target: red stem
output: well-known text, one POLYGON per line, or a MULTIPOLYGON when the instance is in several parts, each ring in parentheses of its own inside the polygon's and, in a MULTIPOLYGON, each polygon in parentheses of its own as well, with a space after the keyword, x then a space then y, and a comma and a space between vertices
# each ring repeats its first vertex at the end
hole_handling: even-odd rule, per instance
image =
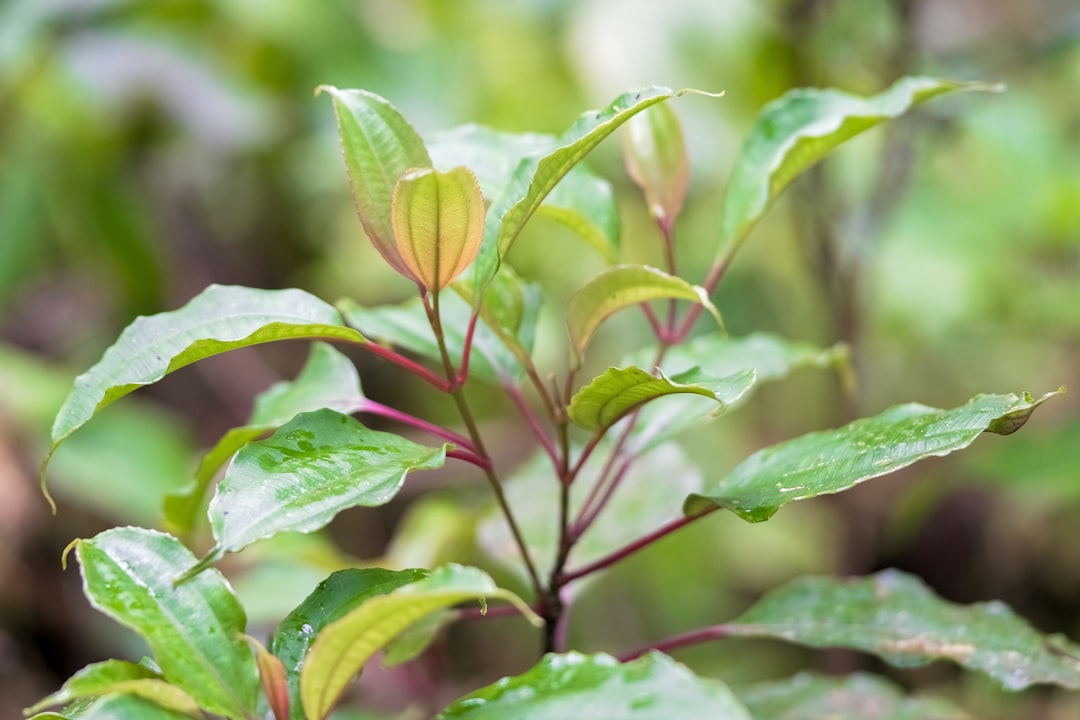
POLYGON ((443 392, 449 392, 451 388, 451 383, 437 375, 422 365, 403 356, 391 349, 371 342, 358 344, 359 347, 396 364, 413 374, 419 377, 443 392))
POLYGON ((658 651, 667 653, 684 647, 724 638, 730 634, 730 626, 721 624, 700 629, 666 639, 651 645, 640 648, 619 657, 619 662, 627 662, 635 659, 651 651, 658 651))
POLYGON ((469 364, 473 342, 473 338, 479 315, 479 310, 475 308, 470 318, 470 320, 465 337, 463 353, 459 369, 456 377, 453 382, 454 386, 462 386, 468 378, 469 364))
POLYGON ((446 440, 473 454, 477 453, 475 446, 469 439, 457 433, 404 412, 369 399, 365 398, 359 412, 366 412, 388 418, 413 427, 446 440))
POLYGON ((700 514, 692 516, 679 518, 666 523, 652 532, 605 556, 576 570, 562 574, 560 581, 564 585, 577 579, 610 566, 664 537, 701 518, 718 509, 715 507, 700 514))
POLYGON ((557 471, 560 469, 560 461, 556 448, 541 426, 537 417, 530 407, 521 391, 512 381, 507 381, 503 386, 536 437, 555 466, 557 471))

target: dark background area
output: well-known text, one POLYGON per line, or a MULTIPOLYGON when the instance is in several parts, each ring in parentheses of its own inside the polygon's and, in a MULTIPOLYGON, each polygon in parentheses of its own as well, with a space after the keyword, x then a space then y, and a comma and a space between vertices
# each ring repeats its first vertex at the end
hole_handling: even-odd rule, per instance
MULTIPOLYGON (((813 84, 872 94, 905 73, 1004 82, 1006 93, 948 98, 855 141, 796 183, 743 249, 715 297, 734 335, 763 329, 822 344, 845 341, 852 346, 859 388, 849 396, 825 373, 806 372, 762 390, 748 408, 688 437, 686 451, 712 477, 766 444, 911 400, 950 407, 979 392, 1074 390, 1052 401, 1014 438, 987 437, 956 457, 926 462, 845 494, 786 508, 771 522, 753 527, 720 515, 614 569, 581 596, 570 637, 583 650, 624 650, 698 624, 726 620, 774 584, 807 572, 864 573, 889 565, 917 573, 943 596, 963 603, 1000 597, 1043 630, 1080 638, 1080 108, 1080 9, 1071 0, 794 0, 657 3, 644 0, 423 1, 8 0, 0 12, 0 717, 12 717, 91 661, 140 652, 133 638, 88 608, 74 567, 61 572, 60 553, 70 541, 116 524, 158 525, 162 495, 187 481, 202 449, 247 418, 254 394, 297 371, 307 352, 302 343, 240 351, 193 366, 121 402, 83 430, 56 456, 50 479, 61 510, 54 519, 35 486, 52 419, 75 375, 91 365, 134 316, 178 307, 210 283, 304 288, 329 301, 348 295, 366 304, 401 301, 412 289, 378 260, 353 213, 329 100, 311 96, 317 84, 367 88, 393 101, 423 134, 472 121, 514 131, 560 132, 580 111, 605 104, 622 90, 651 83, 726 92, 722 101, 685 97, 673 105, 684 123, 694 179, 678 233, 684 275, 699 282, 714 253, 722 187, 737 148, 760 106, 792 87, 813 84)), ((225 564, 257 627, 267 627, 335 566, 382 556, 430 561, 455 552, 422 532, 393 536, 403 521, 468 525, 451 509, 480 495, 469 468, 452 467, 411 484, 387 509, 346 512, 326 533, 255 547, 225 564)), ((527 668, 536 645, 505 620, 459 627, 415 668, 366 675, 357 692, 369 706, 393 712, 417 691, 447 700, 481 681, 527 668)), ((953 696, 979 718, 1072 718, 1080 714, 1076 695, 1044 689, 1008 696, 981 679, 939 664, 919 671, 889 671, 907 685, 953 696)), ((684 650, 678 658, 732 683, 780 676, 805 666, 831 671, 875 666, 859 655, 797 651, 765 643, 733 642, 684 650)), ((521 239, 511 260, 522 275, 551 284, 540 348, 562 343, 558 301, 600 266, 589 257, 568 265, 560 229, 539 220, 521 239)), ((626 259, 656 263, 660 246, 613 141, 588 161, 613 183, 620 199, 626 259)), ((388 366, 357 356, 369 396, 448 422, 450 409, 388 366)), ((527 438, 498 424, 501 400, 480 392, 480 404, 507 467, 527 450, 527 438)), ((602 335, 594 352, 615 358, 647 337, 637 318, 602 335)))

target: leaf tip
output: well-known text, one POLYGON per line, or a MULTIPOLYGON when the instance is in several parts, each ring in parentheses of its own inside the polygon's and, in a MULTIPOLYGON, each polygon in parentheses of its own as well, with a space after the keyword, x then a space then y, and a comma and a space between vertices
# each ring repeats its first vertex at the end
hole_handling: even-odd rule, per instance
POLYGON ((62 570, 66 571, 67 567, 67 558, 70 552, 77 547, 82 540, 80 538, 76 538, 67 545, 62 552, 61 563, 62 570))
POLYGON ((57 516, 58 509, 57 505, 50 493, 47 487, 47 468, 53 454, 58 446, 55 441, 42 461, 39 474, 41 492, 50 507, 52 516, 57 516))

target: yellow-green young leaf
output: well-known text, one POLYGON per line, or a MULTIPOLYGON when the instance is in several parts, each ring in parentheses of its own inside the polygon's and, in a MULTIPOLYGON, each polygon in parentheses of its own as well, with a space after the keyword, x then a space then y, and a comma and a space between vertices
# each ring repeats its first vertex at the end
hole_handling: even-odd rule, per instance
POLYGON ((191 720, 191 716, 178 711, 166 708, 157 703, 137 695, 113 693, 83 705, 76 702, 76 707, 65 708, 64 714, 49 713, 33 717, 32 720, 191 720))
POLYGON ((475 257, 482 239, 485 213, 482 194, 476 178, 468 168, 460 166, 445 173, 430 169, 413 169, 401 176, 394 190, 392 209, 392 225, 396 246, 402 260, 416 279, 429 289, 440 290, 466 269, 475 257))
POLYGON ((1044 636, 1000 601, 958 606, 937 596, 918 578, 895 570, 887 570, 865 578, 802 577, 771 591, 741 616, 724 627, 727 635, 774 638, 813 647, 843 647, 872 653, 897 667, 916 667, 938 660, 947 660, 968 669, 983 672, 1008 690, 1019 691, 1033 684, 1053 684, 1074 689, 1080 688, 1080 647, 1061 636, 1044 636))
POLYGON ((658 299, 670 298, 687 300, 701 305, 708 309, 720 323, 719 313, 709 300, 707 292, 701 287, 695 286, 676 276, 670 275, 658 269, 642 265, 620 265, 600 273, 576 291, 568 303, 566 321, 576 361, 580 364, 585 348, 598 326, 608 317, 617 311, 633 305, 658 299))
POLYGON ((695 368, 670 378, 663 375, 654 376, 635 366, 623 368, 609 368, 573 395, 568 411, 571 420, 588 430, 600 430, 608 427, 643 404, 666 395, 679 394, 695 394, 710 398, 720 403, 716 410, 722 410, 725 405, 738 401, 754 385, 756 377, 754 370, 746 370, 721 378, 711 376, 695 368))
POLYGON ((399 178, 409 169, 431 167, 431 162, 423 141, 401 113, 385 99, 371 92, 355 89, 347 90, 323 85, 316 92, 325 91, 332 96, 344 156, 357 212, 366 233, 383 258, 401 274, 411 278, 411 273, 398 254, 391 223, 391 211, 394 188, 399 178))
POLYGON ((117 660, 108 660, 86 666, 66 681, 61 689, 45 698, 26 710, 26 714, 33 713, 49 706, 67 704, 79 698, 95 697, 110 694, 121 694, 136 695, 153 701, 164 708, 182 713, 194 718, 202 718, 197 702, 180 688, 167 682, 157 673, 143 665, 117 660))
POLYGON ((923 77, 904 77, 878 96, 864 97, 829 89, 797 89, 768 104, 760 113, 736 160, 726 189, 721 220, 721 252, 729 256, 737 249, 769 206, 796 177, 847 140, 887 120, 898 117, 913 107, 936 96, 959 91, 998 90, 998 86, 976 83, 960 83, 923 77))
POLYGON ((677 116, 667 103, 655 105, 631 119, 627 124, 624 136, 624 152, 627 170, 634 182, 643 190, 650 215, 667 231, 681 211, 686 193, 689 179, 689 165, 681 129, 677 116))
POLYGON ((750 523, 767 520, 781 507, 790 502, 844 491, 861 482, 893 472, 928 457, 946 455, 969 446, 983 432, 1008 434, 1019 429, 1039 405, 1057 393, 1049 393, 1036 400, 1029 395, 979 395, 961 407, 943 410, 913 403, 891 407, 877 416, 860 419, 834 430, 810 433, 756 452, 741 463, 714 486, 687 498, 683 512, 694 515, 716 506, 728 508, 750 523))
POLYGON ((313 644, 301 670, 301 695, 304 711, 310 720, 321 720, 326 717, 350 681, 372 655, 414 624, 431 614, 468 600, 494 598, 508 600, 517 606, 535 622, 539 621, 517 596, 496 586, 489 576, 478 569, 451 564, 435 570, 426 578, 404 586, 387 595, 373 596, 341 619, 324 627, 313 644))

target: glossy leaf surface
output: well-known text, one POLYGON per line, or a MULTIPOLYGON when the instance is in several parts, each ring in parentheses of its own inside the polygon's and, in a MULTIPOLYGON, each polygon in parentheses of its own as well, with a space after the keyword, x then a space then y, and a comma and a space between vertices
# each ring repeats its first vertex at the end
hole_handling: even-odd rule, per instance
POLYGON ((604 139, 637 113, 678 94, 666 88, 651 87, 640 90, 623 93, 602 110, 585 112, 559 137, 556 147, 545 155, 528 156, 519 163, 505 189, 493 201, 489 210, 482 247, 476 264, 475 277, 479 286, 485 284, 495 272, 501 260, 518 236, 525 224, 560 180, 604 139))
POLYGON ((727 185, 721 220, 722 251, 729 253, 740 245, 769 206, 797 176, 847 140, 878 124, 901 115, 913 107, 934 97, 952 92, 972 90, 993 90, 994 86, 975 83, 959 83, 923 77, 904 77, 880 94, 870 97, 858 96, 831 89, 796 89, 771 102, 761 111, 737 158, 727 185))
MULTIPOLYGON (((543 155, 555 148, 558 141, 555 136, 530 133, 508 133, 473 124, 438 133, 426 140, 435 167, 445 170, 460 165, 468 167, 475 173, 485 197, 492 201, 498 197, 510 181, 516 167, 528 155, 543 155)), ((611 263, 615 261, 619 244, 619 218, 613 192, 609 183, 580 164, 573 167, 544 199, 536 212, 559 222, 574 232, 611 263)))
MULTIPOLYGON (((797 369, 835 367, 843 375, 847 368, 848 352, 844 345, 823 349, 809 344, 762 333, 735 338, 712 333, 696 337, 667 351, 664 357, 663 368, 667 373, 678 375, 696 368, 715 377, 734 378, 743 373, 755 373, 755 383, 749 388, 750 392, 760 383, 785 377, 797 369)), ((687 429, 708 422, 718 416, 716 404, 688 395, 682 395, 646 405, 634 430, 631 447, 637 452, 644 452, 687 429)), ((655 348, 632 353, 625 362, 645 367, 657 356, 655 348)), ((734 399, 727 400, 724 410, 731 410, 746 401, 751 393, 747 392, 734 399)))
POLYGON ((716 718, 726 720, 750 720, 751 716, 730 690, 719 681, 696 676, 689 669, 661 653, 651 653, 633 661, 621 664, 614 658, 604 654, 588 655, 572 652, 563 655, 548 654, 532 669, 521 675, 506 678, 455 701, 438 716, 439 720, 566 720, 570 718, 603 718, 607 720, 656 720, 660 718, 716 718))
POLYGON ((295 380, 277 383, 257 396, 248 424, 229 430, 204 457, 196 471, 194 482, 182 491, 167 497, 165 501, 165 517, 171 531, 182 533, 189 531, 194 523, 196 514, 215 475, 242 446, 277 428, 298 414, 324 408, 329 408, 345 414, 357 412, 362 408, 365 399, 361 390, 359 375, 351 360, 328 344, 316 341, 312 346, 307 362, 295 380))
POLYGON ((669 228, 681 211, 689 182, 689 165, 681 128, 677 116, 668 104, 662 103, 653 106, 630 120, 624 132, 624 152, 627 170, 634 182, 643 190, 649 214, 664 227, 669 228))
POLYGON ((196 717, 201 717, 196 701, 180 688, 167 682, 157 673, 142 665, 118 660, 108 660, 86 666, 66 681, 61 689, 38 702, 25 712, 30 713, 54 705, 65 705, 77 699, 117 693, 135 695, 151 700, 165 708, 196 717))
POLYGON ((391 217, 392 200, 395 186, 401 176, 409 169, 431 167, 431 162, 423 141, 401 113, 384 98, 364 90, 344 90, 322 85, 319 89, 332 95, 344 156, 357 212, 366 233, 378 251, 395 270, 409 278, 413 276, 398 252, 394 238, 391 217))
POLYGON ((440 467, 445 459, 445 446, 434 448, 416 444, 397 435, 370 430, 355 419, 332 410, 324 409, 296 416, 267 439, 248 444, 238 452, 219 485, 208 512, 216 545, 192 572, 196 572, 227 552, 235 552, 255 541, 286 531, 311 532, 325 526, 339 511, 356 506, 377 506, 389 502, 398 492, 408 472, 440 467))
POLYGON ((75 380, 74 386, 57 415, 52 430, 52 449, 106 406, 139 387, 156 382, 169 373, 210 356, 230 350, 278 340, 305 338, 340 339, 361 343, 363 336, 343 324, 340 314, 331 306, 301 290, 262 290, 232 286, 212 285, 180 309, 137 319, 123 331, 117 341, 107 350, 99 362, 75 380))
POLYGON ((654 376, 635 366, 624 368, 609 368, 574 395, 568 410, 571 420, 586 429, 597 430, 607 428, 635 409, 652 400, 675 394, 694 394, 709 398, 720 404, 717 412, 722 411, 724 405, 738 401, 755 383, 754 370, 744 371, 720 379, 693 369, 670 378, 654 376))
POLYGON ((370 598, 340 619, 326 626, 316 639, 303 665, 301 675, 301 694, 304 710, 311 720, 322 720, 330 711, 350 681, 372 655, 416 622, 433 613, 469 600, 495 598, 509 600, 527 612, 523 602, 510 592, 498 588, 486 574, 476 568, 448 565, 433 571, 427 578, 404 586, 389 594, 370 598))
POLYGON ((832 720, 865 720, 870 717, 879 720, 970 720, 970 716, 944 699, 906 697, 898 686, 883 678, 863 673, 840 677, 801 673, 789 679, 761 683, 737 690, 737 695, 754 717, 778 720, 818 720, 823 717, 832 720))
POLYGON ((272 638, 270 648, 271 652, 282 661, 287 671, 288 692, 290 699, 290 717, 294 720, 305 720, 300 697, 300 673, 307 653, 317 637, 327 625, 340 619, 372 597, 389 593, 403 586, 427 577, 428 573, 423 570, 407 570, 398 572, 376 568, 364 569, 349 569, 335 572, 317 586, 315 590, 279 624, 272 638))
POLYGON ((890 569, 866 578, 841 580, 825 577, 802 577, 772 591, 728 626, 732 635, 775 638, 813 647, 846 647, 872 653, 899 667, 917 667, 936 660, 948 660, 968 669, 984 672, 1008 690, 1019 691, 1033 684, 1054 684, 1070 688, 1080 688, 1080 647, 1059 636, 1043 636, 1001 602, 995 601, 964 606, 951 603, 936 596, 919 578, 890 569))
POLYGON ((751 523, 766 520, 788 502, 844 491, 861 482, 890 473, 927 457, 942 456, 967 447, 984 431, 1006 434, 1019 428, 1039 404, 1057 393, 1051 393, 1038 400, 1014 395, 980 395, 958 408, 943 410, 912 403, 893 407, 874 417, 857 420, 839 429, 808 434, 756 452, 741 463, 726 477, 700 495, 691 495, 683 506, 687 515, 696 514, 714 505, 729 509, 751 523))
POLYGON ((150 700, 136 695, 124 694, 112 694, 101 698, 77 713, 70 714, 48 714, 35 716, 34 720, 51 720, 55 718, 78 720, 191 720, 192 716, 178 711, 165 708, 150 700))
POLYGON ((404 263, 425 288, 438 291, 460 274, 474 259, 482 237, 485 212, 483 200, 476 178, 468 168, 459 166, 445 173, 429 168, 409 170, 399 179, 394 191, 391 220, 397 249, 404 263))
POLYGON ((620 265, 600 273, 578 289, 570 299, 567 306, 566 322, 575 356, 580 360, 584 353, 585 347, 600 324, 612 314, 627 307, 652 300, 669 298, 687 300, 706 307, 719 319, 717 312, 704 289, 655 268, 641 265, 620 265))
POLYGON ((186 583, 173 588, 172 579, 196 561, 190 552, 174 538, 159 532, 137 528, 114 528, 87 540, 78 540, 75 546, 83 577, 84 592, 94 607, 144 637, 166 679, 186 692, 208 711, 224 716, 245 717, 254 712, 258 684, 254 659, 243 637, 245 614, 223 577, 215 569, 204 573, 186 583))

